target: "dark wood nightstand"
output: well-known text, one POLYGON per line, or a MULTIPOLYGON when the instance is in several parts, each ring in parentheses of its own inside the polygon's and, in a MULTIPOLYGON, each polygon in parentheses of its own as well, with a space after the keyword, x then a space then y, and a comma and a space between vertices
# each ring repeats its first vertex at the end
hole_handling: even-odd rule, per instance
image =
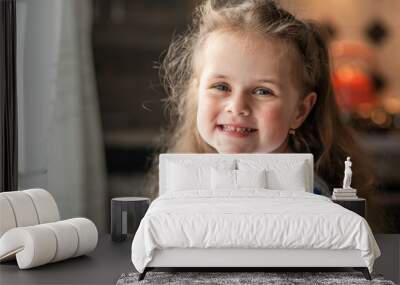
POLYGON ((150 199, 145 197, 118 197, 116 198, 112 198, 111 203, 111 235, 113 241, 122 241, 126 240, 129 234, 134 235, 136 232, 142 219, 144 216, 150 204, 150 199))
POLYGON ((350 210, 365 218, 366 216, 366 199, 362 198, 357 198, 353 199, 332 199, 333 202, 338 204, 345 208, 350 210))

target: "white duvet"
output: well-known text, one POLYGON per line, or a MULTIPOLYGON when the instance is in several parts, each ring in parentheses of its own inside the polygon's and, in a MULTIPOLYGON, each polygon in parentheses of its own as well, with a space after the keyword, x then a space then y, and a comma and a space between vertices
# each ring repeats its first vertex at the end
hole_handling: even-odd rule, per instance
POLYGON ((306 192, 250 189, 230 192, 209 193, 194 191, 183 191, 167 193, 154 200, 141 222, 132 244, 132 261, 136 269, 141 273, 152 258, 154 249, 175 248, 272 248, 359 249, 367 267, 371 273, 374 261, 380 255, 380 251, 372 234, 370 227, 364 218, 334 203, 326 197, 306 192))

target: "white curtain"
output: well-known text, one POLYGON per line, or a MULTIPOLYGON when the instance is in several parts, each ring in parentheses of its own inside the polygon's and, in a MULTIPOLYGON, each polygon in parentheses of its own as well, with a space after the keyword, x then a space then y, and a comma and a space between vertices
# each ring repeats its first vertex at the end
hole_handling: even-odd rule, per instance
POLYGON ((106 210, 108 198, 105 186, 105 164, 98 103, 94 75, 91 42, 91 23, 92 9, 90 0, 17 0, 17 23, 18 35, 17 49, 19 124, 19 189, 42 187, 52 193, 59 207, 62 219, 80 216, 88 217, 96 224, 100 232, 104 232, 106 228, 106 210))

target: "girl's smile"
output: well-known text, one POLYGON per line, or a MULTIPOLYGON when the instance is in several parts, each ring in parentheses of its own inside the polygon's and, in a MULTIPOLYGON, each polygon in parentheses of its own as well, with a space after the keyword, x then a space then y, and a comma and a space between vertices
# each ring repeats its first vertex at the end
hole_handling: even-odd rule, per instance
POLYGON ((232 32, 214 32, 203 43, 204 47, 197 57, 197 92, 198 100, 197 119, 197 128, 202 138, 219 153, 250 153, 261 152, 266 153, 287 151, 287 135, 290 128, 297 128, 305 118, 300 98, 299 78, 295 77, 297 70, 292 67, 298 65, 297 58, 285 43, 276 39, 267 40, 256 34, 250 34, 243 38, 240 34, 232 32))
POLYGON ((217 125, 217 129, 227 136, 242 138, 250 136, 251 134, 257 131, 257 129, 244 126, 244 125, 224 124, 219 124, 221 125, 217 125))

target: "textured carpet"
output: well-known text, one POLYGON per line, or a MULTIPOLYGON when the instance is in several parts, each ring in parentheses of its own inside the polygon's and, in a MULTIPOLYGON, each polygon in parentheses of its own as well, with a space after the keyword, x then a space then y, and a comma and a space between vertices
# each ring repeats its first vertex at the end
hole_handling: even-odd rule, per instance
POLYGON ((384 280, 381 275, 371 275, 372 281, 366 280, 361 272, 157 272, 151 271, 146 274, 145 280, 137 281, 139 273, 130 273, 122 274, 116 284, 118 285, 149 284, 155 284, 159 285, 168 284, 176 285, 191 284, 211 284, 215 285, 220 284, 226 285, 239 284, 282 284, 286 285, 293 284, 326 284, 330 285, 337 284, 375 284, 396 285, 392 281, 384 280))

